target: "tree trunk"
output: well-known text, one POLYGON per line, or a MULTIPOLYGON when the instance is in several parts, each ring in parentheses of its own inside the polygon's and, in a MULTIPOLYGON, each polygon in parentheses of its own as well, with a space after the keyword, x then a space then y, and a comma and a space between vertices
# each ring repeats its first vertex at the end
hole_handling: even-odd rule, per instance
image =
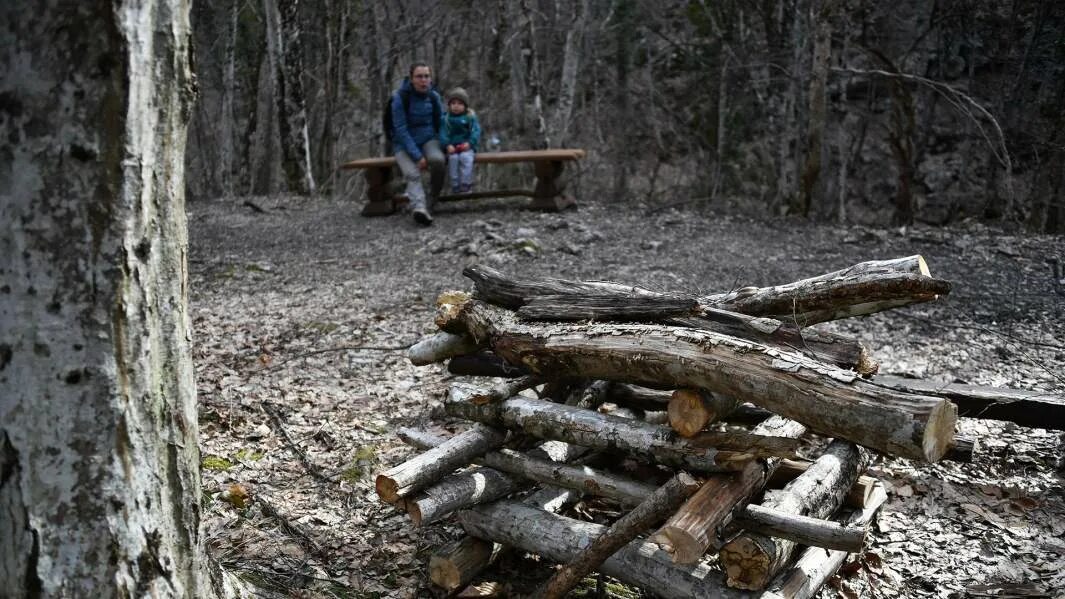
POLYGON ((444 407, 449 415, 492 425, 521 430, 538 438, 559 440, 591 448, 620 450, 660 464, 711 472, 738 470, 746 462, 762 453, 760 449, 762 439, 743 433, 735 433, 730 436, 736 450, 704 448, 684 439, 674 438, 669 428, 602 414, 594 411, 519 396, 497 404, 476 405, 467 401, 467 396, 477 392, 467 393, 454 384, 444 407))
POLYGON ((560 79, 558 99, 547 137, 549 147, 564 148, 568 136, 575 97, 577 92, 578 76, 582 59, 583 49, 582 40, 588 16, 591 9, 589 0, 583 0, 578 4, 573 3, 573 9, 576 13, 571 21, 566 24, 567 31, 565 40, 563 62, 560 79))
MULTIPOLYGON (((752 494, 763 487, 780 460, 770 459, 748 462, 742 471, 734 474, 711 476, 696 493, 651 537, 652 541, 666 546, 676 563, 695 564, 711 546, 719 546, 718 531, 736 507, 742 508, 749 500, 752 494)), ((779 417, 774 417, 755 428, 756 432, 796 438, 805 433, 805 426, 779 417)))
POLYGON ((277 11, 278 21, 276 31, 279 54, 277 80, 279 85, 278 102, 279 125, 283 168, 286 174, 288 190, 306 195, 317 193, 312 164, 307 110, 302 79, 303 65, 302 31, 299 16, 299 0, 267 0, 269 4, 277 1, 277 6, 268 6, 267 11, 277 11))
MULTIPOLYGON (((460 512, 460 520, 467 533, 476 537, 509 545, 537 554, 557 563, 566 563, 574 559, 582 547, 587 546, 606 530, 605 526, 575 520, 552 514, 511 501, 501 501, 460 512)), ((668 554, 652 543, 637 540, 629 543, 616 552, 598 567, 599 571, 627 583, 655 591, 660 596, 667 599, 715 598, 736 599, 749 595, 726 588, 719 573, 705 564, 686 566, 672 563, 668 554)))
POLYGON ((484 426, 476 426, 451 438, 444 443, 407 461, 377 475, 375 488, 380 498, 387 503, 396 503, 399 499, 431 484, 456 468, 469 464, 473 458, 481 456, 486 452, 503 444, 506 434, 484 426))
POLYGON ((650 494, 639 505, 616 521, 605 531, 580 552, 576 558, 560 569, 544 586, 541 595, 544 599, 561 599, 586 575, 598 567, 608 558, 631 541, 645 530, 673 512, 677 507, 699 488, 698 482, 688 474, 680 472, 650 494))
POLYGON ((955 407, 947 400, 884 389, 860 379, 857 375, 808 359, 801 355, 706 331, 652 325, 572 324, 528 325, 516 322, 511 313, 473 300, 444 307, 437 322, 466 332, 478 340, 489 342, 496 354, 535 373, 622 381, 664 388, 700 388, 753 403, 833 437, 847 439, 888 454, 931 461, 939 460, 951 444, 956 420, 955 407))
POLYGON ((277 74, 279 70, 280 52, 278 45, 279 17, 277 7, 277 0, 263 0, 265 50, 259 69, 258 84, 256 88, 256 108, 254 117, 255 127, 251 135, 252 140, 249 147, 250 194, 255 195, 264 195, 274 193, 281 189, 281 181, 278 175, 282 172, 278 108, 280 104, 277 74))
POLYGON ((0 10, 6 32, 0 38, 0 92, 6 111, 0 122, 0 151, 19 173, 0 200, 0 277, 6 284, 0 298, 0 537, 0 587, 7 597, 215 597, 199 530, 201 512, 197 418, 187 294, 184 149, 194 83, 189 68, 189 5, 183 2, 147 1, 122 3, 42 5, 7 1, 0 10))
MULTIPOLYGON (((867 466, 869 459, 868 453, 847 442, 835 441, 826 450, 804 473, 792 481, 781 491, 768 491, 761 506, 791 514, 823 518, 835 512, 842 503, 844 496, 867 466)), ((764 588, 784 567, 798 546, 793 541, 747 532, 729 541, 720 551, 719 559, 727 575, 729 585, 736 588, 755 590, 764 588)))
POLYGON ((812 206, 825 204, 828 196, 825 192, 827 177, 822 176, 821 172, 827 165, 827 155, 825 139, 827 108, 827 97, 826 90, 831 50, 832 20, 835 0, 817 0, 813 9, 815 25, 812 68, 810 80, 806 154, 799 193, 799 213, 807 217, 812 206))

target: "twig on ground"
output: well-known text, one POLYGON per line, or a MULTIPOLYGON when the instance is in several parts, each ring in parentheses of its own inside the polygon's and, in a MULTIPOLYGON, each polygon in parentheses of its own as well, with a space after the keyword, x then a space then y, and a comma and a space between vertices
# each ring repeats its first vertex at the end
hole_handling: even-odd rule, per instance
POLYGON ((333 479, 323 473, 319 467, 313 463, 290 436, 284 426, 284 424, 280 417, 266 401, 261 401, 260 404, 264 412, 268 414, 280 432, 289 447, 303 463, 310 474, 321 481, 332 483, 333 479))

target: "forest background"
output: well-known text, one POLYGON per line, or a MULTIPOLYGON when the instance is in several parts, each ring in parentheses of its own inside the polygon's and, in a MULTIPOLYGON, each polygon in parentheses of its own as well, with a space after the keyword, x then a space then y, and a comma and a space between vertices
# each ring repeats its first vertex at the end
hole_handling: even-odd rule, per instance
MULTIPOLYGON (((583 147, 591 152, 579 175, 582 197, 602 201, 703 202, 718 209, 756 214, 800 214, 824 220, 880 225, 947 224, 975 218, 1046 233, 1065 233, 1065 4, 1056 0, 900 0, 888 3, 869 0, 661 0, 363 1, 224 0, 195 3, 192 18, 199 95, 189 132, 188 189, 191 199, 285 192, 360 197, 362 180, 336 169, 345 160, 382 154, 381 106, 415 59, 431 63, 440 89, 464 86, 484 126, 487 150, 511 150, 550 147, 583 147)), ((493 183, 522 174, 502 168, 492 170, 493 183)))

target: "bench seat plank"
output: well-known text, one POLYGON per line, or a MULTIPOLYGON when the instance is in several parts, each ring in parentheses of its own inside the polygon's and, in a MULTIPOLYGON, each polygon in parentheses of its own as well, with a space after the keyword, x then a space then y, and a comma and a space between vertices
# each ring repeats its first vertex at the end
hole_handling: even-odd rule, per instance
MULTIPOLYGON (((572 161, 581 159, 585 157, 585 151, 580 149, 551 149, 545 150, 508 151, 504 152, 485 152, 475 154, 475 162, 486 163, 505 163, 551 161, 572 161)), ((397 163, 395 157, 389 156, 354 160, 343 164, 340 168, 349 170, 356 169, 385 168, 393 166, 397 163)))

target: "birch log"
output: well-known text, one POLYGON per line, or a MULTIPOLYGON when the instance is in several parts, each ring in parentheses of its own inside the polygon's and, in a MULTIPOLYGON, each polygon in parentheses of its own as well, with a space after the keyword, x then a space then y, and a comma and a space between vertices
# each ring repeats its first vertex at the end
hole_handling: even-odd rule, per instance
MULTIPOLYGON (((817 595, 820 588, 842 565, 847 555, 847 551, 835 550, 828 550, 818 547, 810 547, 803 552, 791 567, 775 579, 767 591, 760 595, 761 599, 808 599, 817 595)), ((865 510, 857 510, 842 519, 849 526, 868 527, 877 512, 888 498, 882 486, 877 485, 865 510)))
POLYGON ((543 586, 542 599, 561 599, 586 575, 595 569, 616 551, 626 545, 645 530, 660 521, 674 510, 698 488, 698 482, 686 473, 680 472, 646 497, 644 501, 616 521, 601 535, 597 537, 574 559, 564 566, 543 586))
MULTIPOLYGON (((434 522, 458 510, 497 499, 529 487, 530 483, 520 475, 510 474, 487 466, 448 476, 414 496, 404 501, 403 506, 415 527, 434 522)), ((527 452, 529 458, 562 463, 571 461, 587 453, 587 448, 556 441, 548 441, 527 452)), ((474 460, 484 463, 484 455, 474 460)))
MULTIPOLYGON (((749 461, 741 471, 733 474, 712 476, 703 485, 650 539, 655 542, 665 545, 677 563, 695 564, 710 547, 718 544, 717 532, 737 506, 742 508, 754 493, 761 488, 780 460, 749 461)), ((755 428, 756 432, 797 438, 805 432, 805 427, 798 423, 776 416, 755 428)))
POLYGON ((506 434, 482 425, 478 425, 453 437, 442 444, 379 474, 376 478, 376 490, 380 498, 387 503, 397 503, 399 499, 431 484, 456 468, 469 464, 473 458, 502 445, 506 434))
POLYGON ((825 435, 846 439, 891 455, 930 461, 939 460, 952 442, 957 410, 948 400, 886 389, 863 381, 857 374, 821 363, 802 355, 707 331, 657 325, 629 324, 531 324, 518 322, 511 312, 473 300, 461 300, 443 307, 437 318, 439 323, 465 330, 478 341, 487 341, 498 355, 535 373, 553 376, 579 376, 635 383, 661 388, 699 388, 752 403, 804 424, 825 435))
POLYGON ((424 338, 408 349, 407 356, 411 363, 417 366, 426 365, 473 352, 478 349, 477 344, 470 338, 445 332, 439 332, 424 338))
MULTIPOLYGON (((810 460, 792 459, 786 459, 781 461, 778 467, 770 476, 767 486, 780 488, 786 485, 806 471, 814 463, 810 460)), ((844 499, 844 505, 851 508, 863 509, 868 505, 871 495, 877 484, 877 480, 871 476, 861 475, 847 493, 844 499)))
POLYGON ((630 420, 579 408, 517 396, 497 404, 476 405, 467 401, 467 396, 480 393, 462 385, 453 385, 443 408, 449 415, 496 426, 518 429, 541 439, 554 439, 596 449, 620 450, 661 464, 710 472, 736 470, 742 467, 744 462, 767 452, 771 455, 778 449, 763 449, 759 444, 762 439, 746 433, 721 433, 717 440, 719 448, 731 444, 739 449, 735 451, 701 447, 688 440, 678 437, 667 427, 630 420))
MULTIPOLYGON (((761 505, 785 513, 823 518, 836 511, 842 503, 844 496, 865 469, 869 460, 869 453, 848 442, 834 441, 818 459, 801 475, 789 483, 783 490, 767 492, 761 505)), ((763 589, 789 560, 798 545, 793 541, 745 531, 727 543, 719 552, 719 560, 726 573, 729 586, 751 590, 763 589)))
MULTIPOLYGON (((465 531, 472 536, 516 547, 558 563, 566 563, 574 559, 580 550, 588 545, 606 530, 605 526, 575 520, 552 514, 511 501, 501 501, 460 512, 459 518, 465 531)), ((652 590, 665 599, 713 598, 734 599, 750 595, 726 588, 719 572, 705 563, 686 566, 672 563, 669 555, 654 544, 637 540, 627 544, 599 566, 598 570, 625 583, 652 590)))
POLYGON ((934 300, 950 291, 951 285, 948 281, 931 277, 926 263, 920 255, 896 259, 864 262, 841 270, 779 286, 760 288, 747 288, 741 293, 729 292, 699 298, 703 305, 756 316, 764 316, 805 326, 827 321, 873 313, 897 307, 934 300))

